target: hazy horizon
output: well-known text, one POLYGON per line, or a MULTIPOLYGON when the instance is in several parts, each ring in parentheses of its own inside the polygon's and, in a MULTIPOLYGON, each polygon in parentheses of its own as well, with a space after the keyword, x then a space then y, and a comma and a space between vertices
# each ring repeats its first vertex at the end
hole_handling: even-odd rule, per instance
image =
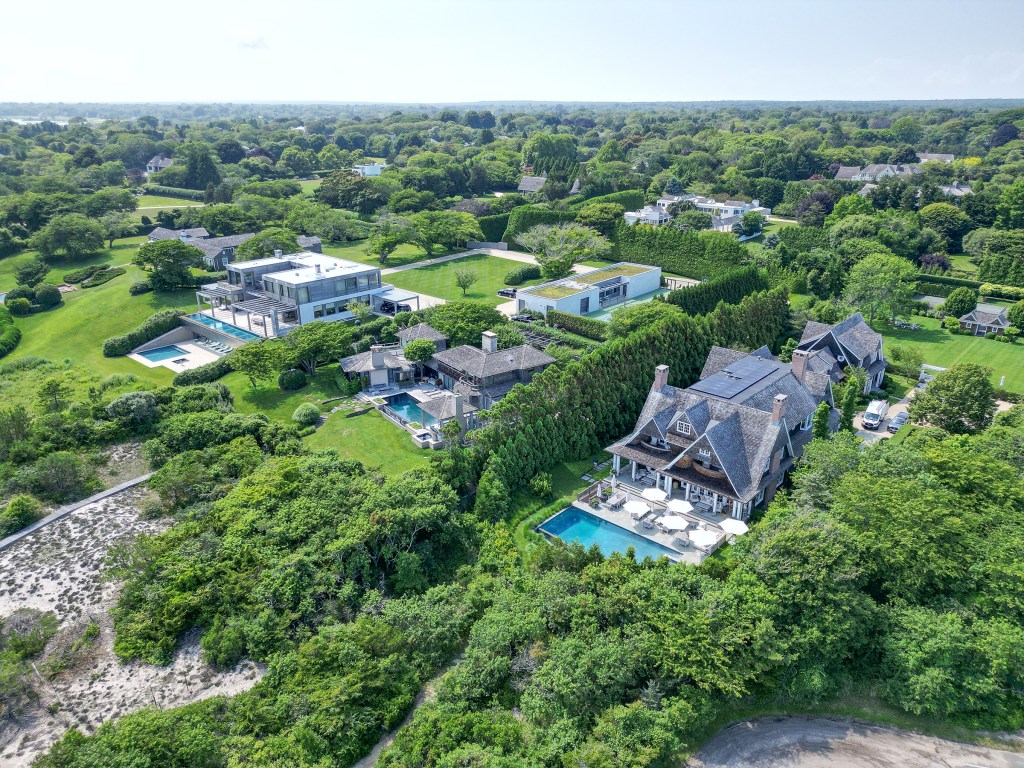
POLYGON ((1024 4, 1010 0, 980 0, 967 4, 950 0, 839 0, 825 4, 799 0, 780 0, 768 6, 744 0, 726 6, 677 0, 652 1, 633 6, 608 0, 510 1, 439 0, 429 3, 395 0, 383 14, 375 4, 314 0, 295 13, 281 13, 280 5, 258 0, 239 9, 187 0, 163 9, 109 0, 100 12, 68 0, 54 0, 43 19, 33 5, 7 7, 0 37, 7 65, 0 69, 0 101, 41 103, 428 104, 521 103, 864 102, 1024 98, 1024 50, 1018 35, 1024 24, 1024 4))

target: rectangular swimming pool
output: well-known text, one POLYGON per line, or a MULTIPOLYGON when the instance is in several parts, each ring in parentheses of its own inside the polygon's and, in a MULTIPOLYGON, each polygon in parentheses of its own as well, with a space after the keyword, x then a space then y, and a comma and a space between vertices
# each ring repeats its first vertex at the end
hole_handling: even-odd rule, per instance
POLYGON ((428 427, 433 424, 435 420, 427 414, 422 411, 417 400, 404 392, 385 399, 389 407, 409 422, 416 422, 428 427))
POLYGON ((626 529, 604 520, 574 506, 570 506, 538 526, 539 530, 571 543, 578 543, 587 548, 596 544, 606 557, 614 553, 625 554, 628 547, 633 546, 637 559, 667 557, 676 560, 680 557, 679 553, 626 529))
POLYGON ((196 313, 186 316, 190 319, 217 331, 245 341, 262 338, 258 335, 241 329, 221 321, 200 313, 196 313))
POLYGON ((152 362, 160 362, 186 356, 188 355, 188 351, 174 345, 170 345, 136 353, 152 362))

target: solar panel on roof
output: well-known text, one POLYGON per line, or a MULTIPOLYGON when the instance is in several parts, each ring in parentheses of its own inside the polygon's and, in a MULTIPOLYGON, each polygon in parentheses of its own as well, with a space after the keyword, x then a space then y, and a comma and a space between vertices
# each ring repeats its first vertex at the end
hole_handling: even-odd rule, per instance
POLYGON ((754 384, 773 373, 777 369, 774 363, 753 356, 742 359, 728 366, 723 370, 692 385, 690 390, 727 400, 734 397, 754 384))

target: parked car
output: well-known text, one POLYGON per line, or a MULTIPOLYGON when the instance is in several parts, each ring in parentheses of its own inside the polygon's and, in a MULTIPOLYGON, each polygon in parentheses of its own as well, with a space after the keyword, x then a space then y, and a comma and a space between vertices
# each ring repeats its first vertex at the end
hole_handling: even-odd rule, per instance
POLYGON ((862 418, 862 425, 864 429, 873 430, 878 428, 888 412, 889 404, 887 400, 874 400, 869 405, 862 418))
POLYGON ((498 295, 505 298, 516 298, 517 294, 517 288, 505 288, 497 290, 498 295))
POLYGON ((887 427, 888 432, 895 434, 908 420, 908 413, 904 411, 896 415, 889 423, 887 427))
POLYGON ((534 321, 534 317, 529 314, 518 314, 511 316, 510 320, 517 322, 527 323, 531 323, 534 321))

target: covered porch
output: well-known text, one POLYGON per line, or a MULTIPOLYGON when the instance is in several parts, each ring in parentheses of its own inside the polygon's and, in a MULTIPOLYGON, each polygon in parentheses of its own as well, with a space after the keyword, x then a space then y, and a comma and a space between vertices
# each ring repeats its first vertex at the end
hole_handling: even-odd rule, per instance
POLYGON ((713 521, 730 518, 747 521, 754 505, 752 501, 742 502, 729 493, 729 484, 723 472, 706 469, 695 463, 685 471, 676 469, 660 470, 671 457, 666 455, 650 456, 624 456, 614 453, 611 472, 618 484, 639 494, 646 488, 660 489, 667 494, 667 499, 682 499, 692 504, 695 512, 713 521))
POLYGON ((385 285, 385 290, 375 294, 371 295, 371 309, 374 313, 387 316, 393 316, 399 312, 420 310, 420 296, 416 293, 397 288, 393 286, 385 285))

